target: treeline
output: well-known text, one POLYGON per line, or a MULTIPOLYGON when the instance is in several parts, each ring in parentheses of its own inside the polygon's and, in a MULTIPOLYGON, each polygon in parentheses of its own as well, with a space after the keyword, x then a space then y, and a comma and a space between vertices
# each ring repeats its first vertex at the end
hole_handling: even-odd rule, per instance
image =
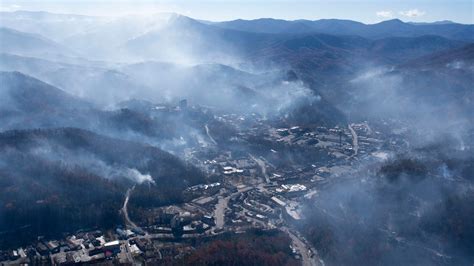
POLYGON ((119 211, 125 190, 125 185, 92 174, 85 169, 78 167, 64 165, 40 159, 31 155, 8 152, 8 160, 2 156, 2 161, 8 163, 8 170, 3 167, 0 176, 0 230, 4 234, 0 238, 0 246, 13 246, 27 243, 37 236, 56 237, 65 232, 72 232, 79 229, 88 228, 109 228, 120 223, 119 211))
POLYGON ((256 230, 238 235, 233 234, 205 243, 199 244, 195 251, 180 261, 173 263, 177 265, 268 265, 299 265, 299 262, 293 258, 290 247, 291 241, 287 235, 279 231, 265 232, 256 230))
POLYGON ((152 176, 154 184, 147 182, 138 185, 131 199, 131 205, 138 207, 149 207, 175 203, 180 200, 182 190, 189 186, 204 182, 204 175, 194 167, 185 163, 168 153, 151 146, 106 137, 84 130, 72 128, 61 128, 57 129, 25 130, 8 131, 0 134, 0 219, 0 245, 13 245, 12 241, 25 242, 40 236, 56 236, 61 233, 86 228, 110 228, 121 223, 120 211, 126 190, 141 180, 128 176, 126 169, 136 169, 140 174, 152 176))

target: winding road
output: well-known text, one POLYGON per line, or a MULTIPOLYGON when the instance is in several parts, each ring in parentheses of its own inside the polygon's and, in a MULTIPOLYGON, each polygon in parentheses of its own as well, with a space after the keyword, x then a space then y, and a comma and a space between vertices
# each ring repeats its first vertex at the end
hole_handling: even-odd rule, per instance
POLYGON ((121 211, 123 213, 126 225, 133 228, 140 228, 129 218, 128 209, 128 204, 131 193, 135 188, 135 184, 134 186, 128 189, 126 193, 125 199, 121 211))

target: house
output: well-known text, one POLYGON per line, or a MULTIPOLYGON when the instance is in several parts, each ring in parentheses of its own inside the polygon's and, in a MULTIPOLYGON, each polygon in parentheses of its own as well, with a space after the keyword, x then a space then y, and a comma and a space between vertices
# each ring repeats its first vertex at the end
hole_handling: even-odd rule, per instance
POLYGON ((20 256, 17 250, 12 250, 9 255, 9 259, 12 261, 14 261, 20 258, 20 256))
POLYGON ((46 256, 49 255, 49 251, 48 247, 44 244, 40 242, 36 245, 36 249, 38 253, 42 256, 46 256))
POLYGON ((60 250, 60 246, 58 241, 48 241, 46 245, 51 253, 54 254, 58 253, 60 250))

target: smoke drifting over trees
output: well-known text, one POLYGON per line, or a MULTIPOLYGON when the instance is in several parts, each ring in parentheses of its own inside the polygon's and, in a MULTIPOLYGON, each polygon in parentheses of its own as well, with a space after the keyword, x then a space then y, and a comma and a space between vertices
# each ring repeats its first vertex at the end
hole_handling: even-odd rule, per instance
MULTIPOLYGON (((206 163, 218 155, 238 158, 253 155, 264 158, 269 170, 283 169, 285 173, 311 171, 310 181, 320 166, 333 166, 342 161, 354 171, 341 176, 339 181, 317 189, 318 197, 304 201, 304 220, 292 223, 316 249, 327 265, 471 265, 474 260, 473 134, 474 92, 474 50, 472 25, 420 25, 391 21, 370 25, 341 20, 303 21, 284 21, 270 20, 218 22, 201 21, 175 14, 162 14, 151 16, 98 17, 30 12, 1 12, 0 28, 0 247, 25 244, 39 236, 52 237, 85 228, 111 229, 123 223, 119 212, 128 189, 134 187, 130 200, 132 212, 185 202, 183 191, 191 186, 224 180, 216 171, 205 172, 196 159, 199 155, 206 163), (348 124, 361 122, 375 126, 383 138, 380 150, 384 158, 374 161, 371 154, 354 155, 352 134, 343 135, 348 124), (326 137, 315 139, 330 129, 339 133, 338 149, 351 155, 337 162, 329 151, 326 137), (300 141, 306 136, 314 137, 313 142, 300 141), (293 130, 295 139, 285 138, 293 130)), ((250 257, 262 263, 294 264, 287 246, 276 244, 270 249, 263 246, 275 239, 288 243, 286 236, 261 234, 261 238, 248 247, 242 246, 250 240, 245 236, 202 245, 182 262, 206 264, 225 263, 251 263, 250 257), (253 255, 247 258, 209 258, 208 253, 221 249, 238 256, 253 255)))

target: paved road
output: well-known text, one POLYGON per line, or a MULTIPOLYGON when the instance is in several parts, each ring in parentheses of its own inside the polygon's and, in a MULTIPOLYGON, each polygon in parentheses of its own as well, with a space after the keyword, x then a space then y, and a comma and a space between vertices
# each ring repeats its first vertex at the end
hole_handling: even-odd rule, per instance
POLYGON ((134 260, 130 250, 127 243, 129 241, 121 241, 121 245, 120 247, 121 253, 125 255, 125 258, 126 262, 131 263, 132 265, 134 264, 134 260))
POLYGON ((121 210, 122 214, 123 213, 125 221, 127 226, 129 226, 133 228, 140 228, 129 218, 128 209, 128 204, 131 192, 134 190, 135 186, 133 186, 127 190, 126 195, 123 206, 121 210))
POLYGON ((225 211, 227 207, 230 196, 226 196, 228 197, 219 197, 218 202, 215 207, 214 216, 216 220, 216 228, 218 229, 222 229, 224 226, 225 211))
POLYGON ((319 258, 318 257, 314 250, 288 228, 286 227, 281 227, 281 230, 288 234, 290 237, 292 241, 292 246, 297 250, 298 250, 301 255, 302 259, 302 265, 305 266, 324 266, 324 262, 319 258))

